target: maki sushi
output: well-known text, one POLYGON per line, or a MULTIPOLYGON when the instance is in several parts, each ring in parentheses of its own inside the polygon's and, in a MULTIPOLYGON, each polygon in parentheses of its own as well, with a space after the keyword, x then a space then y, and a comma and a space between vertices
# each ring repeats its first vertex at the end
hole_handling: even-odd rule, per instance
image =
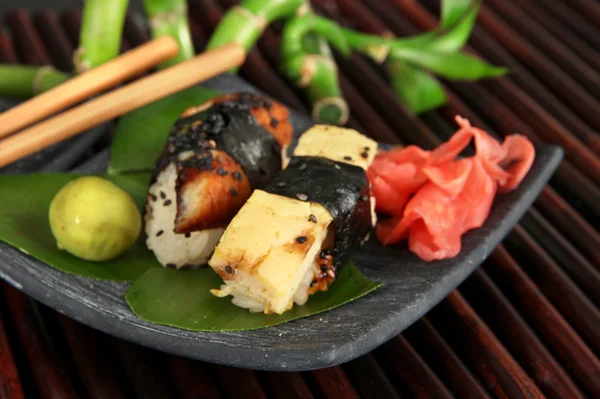
POLYGON ((162 265, 175 268, 191 268, 205 265, 226 226, 246 201, 254 189, 264 187, 282 167, 286 158, 285 154, 292 138, 292 127, 288 120, 289 112, 287 108, 267 98, 255 94, 242 93, 219 97, 199 106, 187 109, 172 127, 166 144, 157 162, 150 186, 145 208, 145 230, 147 237, 147 245, 162 265))
POLYGON ((327 290, 335 281, 338 271, 347 260, 352 251, 360 247, 367 239, 376 222, 374 209, 375 205, 366 171, 377 151, 377 143, 353 130, 319 125, 308 131, 301 137, 287 168, 279 172, 273 180, 262 189, 255 190, 246 203, 232 220, 222 236, 209 263, 212 269, 223 278, 224 284, 210 292, 219 297, 231 296, 234 304, 254 312, 275 313, 280 314, 292 308, 294 304, 303 305, 314 292, 327 290))

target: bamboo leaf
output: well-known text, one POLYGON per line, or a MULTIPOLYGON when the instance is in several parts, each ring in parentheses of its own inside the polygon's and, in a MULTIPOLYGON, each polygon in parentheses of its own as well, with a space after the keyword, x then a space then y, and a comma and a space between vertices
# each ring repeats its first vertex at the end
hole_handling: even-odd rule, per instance
POLYGON ((410 66, 398 61, 390 61, 387 66, 390 76, 390 83, 397 95, 401 98, 403 103, 413 112, 417 114, 429 111, 445 104, 447 98, 442 86, 435 78, 425 71, 410 66))
POLYGON ((460 53, 448 53, 425 50, 421 50, 405 48, 394 48, 391 55, 395 58, 400 59, 429 70, 443 77, 454 80, 475 80, 483 78, 501 76, 508 73, 508 69, 504 67, 500 67, 492 65, 478 58, 460 53))
POLYGON ((171 127, 184 110, 188 107, 200 104, 218 95, 216 91, 196 86, 177 93, 148 105, 125 115, 120 119, 116 130, 111 149, 111 160, 109 166, 109 174, 114 174, 133 171, 150 171, 154 168, 154 164, 165 144, 171 127))
MULTIPOLYGON (((0 219, 0 239, 39 260, 63 272, 99 279, 122 281, 133 281, 150 269, 161 267, 153 255, 146 247, 142 236, 130 250, 116 260, 105 262, 92 262, 83 260, 58 249, 49 225, 48 212, 50 204, 54 196, 66 183, 82 175, 63 173, 47 174, 13 175, 0 176, 0 219)), ((147 172, 114 176, 104 176, 128 192, 140 207, 144 203, 150 176, 147 172)))
POLYGON ((232 304, 230 297, 218 298, 212 295, 209 290, 220 286, 223 282, 212 270, 207 268, 188 271, 180 271, 168 269, 158 269, 150 270, 134 283, 127 292, 126 299, 134 313, 142 319, 152 323, 166 325, 194 331, 232 331, 249 330, 267 327, 323 312, 337 307, 363 296, 382 285, 368 280, 351 262, 342 267, 337 280, 327 292, 320 292, 310 297, 305 306, 297 306, 282 315, 255 313, 251 313, 232 304))
POLYGON ((428 49, 443 52, 454 52, 459 50, 466 44, 471 33, 479 10, 480 0, 463 0, 449 1, 445 0, 442 5, 442 12, 441 29, 448 31, 436 39, 426 46, 428 49))
POLYGON ((481 0, 459 0, 455 1, 443 1, 442 16, 439 26, 434 30, 409 37, 403 37, 395 40, 391 43, 391 47, 400 48, 425 49, 442 52, 455 52, 461 49, 465 44, 470 36, 472 30, 480 7, 481 0))
POLYGON ((442 0, 441 7, 441 25, 444 27, 448 27, 454 25, 470 10, 468 9, 475 6, 479 7, 479 0, 442 0))

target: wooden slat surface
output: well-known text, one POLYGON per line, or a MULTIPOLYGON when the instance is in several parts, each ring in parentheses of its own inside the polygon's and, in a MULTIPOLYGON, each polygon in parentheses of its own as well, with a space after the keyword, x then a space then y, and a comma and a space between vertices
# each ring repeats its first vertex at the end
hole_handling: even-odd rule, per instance
MULTIPOLYGON (((301 373, 256 372, 202 363, 159 353, 102 334, 39 305, 7 285, 0 282, 0 398, 41 397, 156 398, 347 398, 454 397, 563 398, 600 397, 600 231, 600 2, 593 0, 525 0, 517 2, 487 0, 466 50, 512 70, 508 77, 472 83, 443 81, 450 102, 440 109, 415 118, 397 99, 378 68, 360 56, 338 57, 340 81, 353 115, 348 124, 382 141, 433 147, 449 137, 455 129, 454 116, 460 114, 499 137, 519 130, 537 143, 558 143, 566 149, 566 158, 555 176, 505 244, 497 248, 483 267, 423 319, 373 353, 338 367, 301 373)), ((77 44, 81 13, 77 8, 61 13, 43 8, 32 14, 20 8, 0 18, 0 62, 19 62, 35 65, 51 64, 67 72, 72 69, 71 53, 77 44)), ((372 33, 392 32, 399 36, 429 29, 436 25, 440 0, 312 0, 316 11, 340 22, 372 33)), ((294 108, 309 111, 302 92, 279 72, 279 31, 268 27, 239 73, 259 88, 294 108)), ((237 0, 190 0, 190 24, 196 50, 200 52, 225 9, 237 4, 237 0)), ((122 50, 144 43, 149 36, 143 19, 128 13, 122 50)))

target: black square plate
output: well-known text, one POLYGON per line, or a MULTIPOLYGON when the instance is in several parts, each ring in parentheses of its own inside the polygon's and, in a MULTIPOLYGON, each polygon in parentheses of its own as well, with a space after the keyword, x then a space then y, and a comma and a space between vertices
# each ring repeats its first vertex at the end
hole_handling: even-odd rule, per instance
MULTIPOLYGON (((95 280, 63 273, 5 244, 0 243, 0 276, 15 287, 39 301, 76 320, 109 334, 162 351, 215 363, 254 369, 296 371, 327 367, 348 361, 367 353, 402 331, 422 316, 454 289, 490 254, 529 208, 563 158, 559 147, 537 147, 537 156, 530 172, 517 190, 496 198, 489 217, 483 227, 468 233, 463 238, 463 249, 456 258, 426 264, 403 246, 384 248, 374 239, 352 258, 367 278, 384 283, 378 290, 344 306, 321 314, 268 328, 251 331, 219 333, 194 332, 148 323, 136 317, 125 302, 124 295, 129 284, 95 280)), ((258 91, 240 78, 226 73, 203 84, 220 92, 258 91)), ((105 172, 109 156, 105 151, 77 170, 84 173, 105 172)), ((308 116, 294 111, 291 119, 297 136, 313 124, 308 116)), ((97 138, 98 132, 90 131, 69 144, 73 149, 59 152, 73 157, 81 140, 97 138)), ((57 152, 45 151, 47 166, 57 162, 57 152)), ((25 171, 30 162, 22 162, 19 168, 11 167, 12 172, 25 171)))

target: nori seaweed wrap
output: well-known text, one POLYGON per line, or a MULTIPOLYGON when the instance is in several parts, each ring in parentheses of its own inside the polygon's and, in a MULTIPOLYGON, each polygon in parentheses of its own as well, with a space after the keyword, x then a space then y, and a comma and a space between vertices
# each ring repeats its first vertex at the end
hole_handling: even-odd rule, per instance
POLYGON ((149 191, 146 209, 146 228, 148 247, 153 250, 162 264, 171 267, 198 266, 205 263, 224 229, 250 195, 252 190, 266 185, 283 166, 282 155, 291 141, 292 128, 288 120, 289 111, 282 105, 258 95, 243 93, 219 97, 206 104, 186 110, 172 127, 166 144, 157 162, 149 191))
POLYGON ((364 169, 353 165, 320 157, 293 157, 287 168, 279 172, 274 180, 264 188, 265 192, 321 204, 329 211, 333 218, 334 232, 333 255, 334 273, 347 260, 352 250, 359 247, 373 228, 371 212, 371 196, 369 182, 364 169))
POLYGON ((282 313, 292 308, 294 304, 303 305, 314 292, 326 290, 335 281, 338 271, 354 250, 358 249, 367 238, 375 223, 374 202, 366 172, 377 148, 377 143, 350 129, 320 125, 312 128, 301 137, 289 165, 261 190, 256 189, 226 229, 209 262, 212 269, 224 279, 224 285, 210 292, 219 297, 231 295, 234 304, 254 312, 282 313))

